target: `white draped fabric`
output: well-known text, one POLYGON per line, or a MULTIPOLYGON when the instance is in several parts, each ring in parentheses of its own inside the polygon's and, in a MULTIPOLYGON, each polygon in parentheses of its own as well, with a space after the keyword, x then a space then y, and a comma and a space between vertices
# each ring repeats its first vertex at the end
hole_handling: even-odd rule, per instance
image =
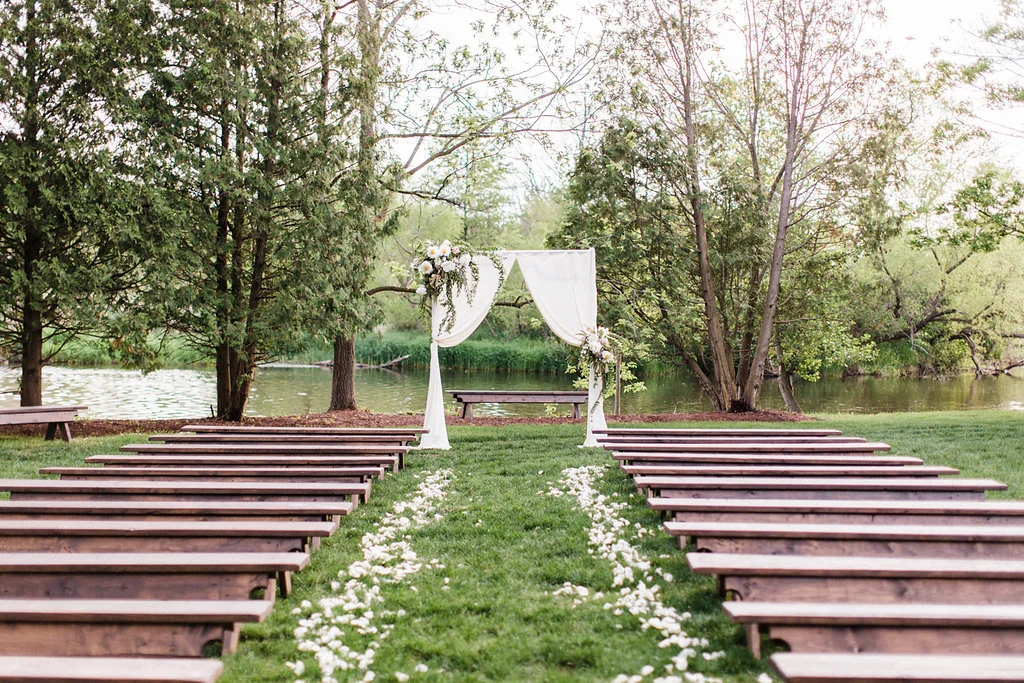
MULTIPOLYGON (((560 339, 571 345, 580 346, 582 330, 597 326, 596 258, 593 249, 564 251, 515 251, 499 252, 505 276, 517 259, 528 289, 545 321, 560 339)), ((435 301, 432 310, 432 336, 429 384, 424 426, 428 431, 421 439, 421 448, 450 449, 445 422, 443 395, 437 349, 456 345, 467 339, 482 322, 493 304, 501 277, 497 269, 489 259, 480 257, 478 280, 472 303, 468 299, 468 290, 457 293, 455 301, 455 321, 451 330, 441 332, 440 327, 444 313, 443 302, 435 301)), ((586 446, 598 446, 593 430, 607 427, 603 411, 602 384, 595 367, 591 367, 588 401, 586 446)))

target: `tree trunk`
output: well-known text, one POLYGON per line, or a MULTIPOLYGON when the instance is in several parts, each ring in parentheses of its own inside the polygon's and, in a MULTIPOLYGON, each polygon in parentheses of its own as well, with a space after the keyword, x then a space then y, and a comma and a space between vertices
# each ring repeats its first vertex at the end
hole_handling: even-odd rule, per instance
POLYGON ((332 389, 329 410, 352 410, 356 409, 354 382, 355 366, 355 348, 354 339, 346 337, 336 337, 334 344, 334 352, 332 372, 332 389))
MULTIPOLYGON (((22 345, 21 406, 42 406, 43 325, 40 295, 35 286, 36 268, 43 254, 43 237, 36 217, 42 209, 43 195, 38 174, 28 180, 26 191, 26 217, 22 270, 24 280, 22 291, 22 345)), ((30 149, 31 167, 33 171, 39 172, 42 166, 39 145, 40 125, 38 107, 39 87, 37 72, 36 4, 31 2, 26 4, 26 25, 27 41, 25 55, 25 66, 28 89, 23 120, 24 138, 30 149)))
POLYGON ((796 398, 794 388, 793 379, 793 375, 785 365, 780 365, 779 384, 779 388, 786 407, 787 411, 794 413, 802 414, 802 410, 796 398))
POLYGON ((23 311, 21 378, 21 406, 25 407, 42 405, 42 361, 43 332, 40 313, 32 306, 30 301, 26 301, 23 311))

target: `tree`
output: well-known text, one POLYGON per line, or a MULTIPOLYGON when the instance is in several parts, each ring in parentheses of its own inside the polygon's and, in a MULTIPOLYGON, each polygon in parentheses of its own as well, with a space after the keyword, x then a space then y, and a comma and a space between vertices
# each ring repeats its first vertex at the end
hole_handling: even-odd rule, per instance
POLYGON ((30 0, 3 3, 0 10, 0 147, 0 345, 15 351, 22 361, 21 404, 27 406, 42 404, 42 366, 53 357, 44 354, 44 342, 54 340, 64 343, 81 334, 115 335, 115 344, 123 353, 142 348, 140 330, 124 312, 132 309, 146 278, 142 265, 160 242, 159 232, 151 229, 158 221, 160 201, 153 189, 139 181, 137 151, 120 143, 126 124, 126 96, 145 52, 137 31, 153 21, 147 3, 30 0))
POLYGON ((395 287, 367 289, 365 285, 385 237, 394 231, 398 197, 448 201, 458 205, 457 182, 525 133, 539 134, 555 110, 558 99, 586 75, 589 56, 565 53, 550 0, 487 3, 483 9, 460 8, 446 14, 443 5, 426 0, 356 0, 343 4, 335 20, 339 35, 348 39, 355 64, 353 105, 358 117, 357 162, 345 180, 361 202, 350 214, 346 232, 357 242, 354 253, 359 270, 348 279, 350 311, 337 313, 342 328, 335 337, 331 410, 354 408, 354 337, 369 328, 380 318, 366 300, 367 292, 394 291, 395 287), (494 36, 510 31, 520 35, 507 38, 542 52, 533 63, 508 64, 503 53, 485 40, 489 30, 494 36), (458 22, 480 40, 475 47, 457 44, 440 31, 441 22, 458 22))
POLYGON ((336 206, 330 184, 337 168, 336 147, 319 142, 326 126, 317 60, 319 47, 309 36, 321 15, 292 0, 240 2, 213 0, 201 6, 190 2, 172 2, 158 37, 164 61, 150 72, 152 86, 146 94, 145 139, 156 159, 167 160, 160 182, 176 208, 181 229, 169 265, 176 275, 159 294, 167 324, 216 357, 218 417, 239 421, 244 414, 255 368, 293 335, 315 322, 311 318, 325 307, 327 276, 336 270, 342 255, 330 249, 336 206))
MULTIPOLYGON (((657 300, 630 307, 647 335, 679 354, 717 410, 744 411, 756 408, 772 346, 787 264, 801 251, 812 254, 843 238, 835 218, 849 192, 847 171, 874 112, 859 104, 882 78, 865 53, 862 27, 875 13, 873 4, 843 5, 812 0, 749 1, 733 3, 719 15, 682 0, 670 6, 655 2, 630 4, 619 17, 618 60, 610 66, 604 87, 609 108, 626 105, 635 121, 612 133, 639 164, 628 166, 616 195, 646 244, 660 242, 651 261, 643 257, 635 287, 653 287, 641 296, 657 300), (741 40, 745 50, 742 66, 716 58, 716 49, 727 40, 741 40)), ((563 234, 570 244, 594 244, 607 254, 609 244, 571 235, 597 213, 581 202, 584 210, 563 234)), ((623 259, 611 259, 609 269, 617 273, 623 259)), ((585 151, 573 180, 588 163, 585 151)), ((608 226, 612 242, 621 223, 608 226)))

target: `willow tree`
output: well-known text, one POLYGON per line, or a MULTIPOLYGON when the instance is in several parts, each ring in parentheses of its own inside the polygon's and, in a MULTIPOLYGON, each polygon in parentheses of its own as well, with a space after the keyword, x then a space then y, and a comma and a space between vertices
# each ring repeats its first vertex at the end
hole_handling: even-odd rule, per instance
POLYGON ((138 39, 138 31, 153 20, 146 3, 120 2, 27 0, 0 4, 0 175, 0 344, 21 358, 21 405, 42 404, 42 367, 53 356, 43 352, 46 340, 58 341, 55 348, 81 334, 111 336, 122 351, 130 347, 131 320, 120 314, 132 306, 146 277, 142 267, 148 248, 160 242, 158 234, 147 233, 159 201, 150 187, 140 181, 133 147, 122 145, 129 88, 147 49, 138 39))
MULTIPOLYGON (((680 248, 665 257, 692 265, 692 299, 685 296, 690 280, 670 283, 668 306, 696 313, 677 325, 678 353, 717 410, 744 411, 756 409, 772 347, 787 265, 793 253, 812 245, 816 250, 840 235, 846 166, 858 152, 859 139, 872 120, 870 89, 881 85, 882 65, 868 55, 862 28, 874 15, 873 3, 833 3, 822 0, 738 0, 720 8, 686 0, 669 4, 654 1, 629 4, 615 20, 618 44, 606 73, 604 99, 612 110, 627 111, 644 133, 654 135, 660 157, 651 160, 651 173, 657 173, 659 212, 669 244, 680 248), (720 49, 727 44, 743 46, 742 58, 728 61, 735 51, 720 49)), ((665 328, 647 327, 653 339, 662 340, 665 328)))

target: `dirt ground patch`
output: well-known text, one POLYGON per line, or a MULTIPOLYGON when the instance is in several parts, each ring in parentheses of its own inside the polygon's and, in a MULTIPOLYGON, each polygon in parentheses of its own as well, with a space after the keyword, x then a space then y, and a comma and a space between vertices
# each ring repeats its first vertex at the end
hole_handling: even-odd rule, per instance
MULTIPOLYGON (((422 426, 423 414, 381 414, 357 410, 353 411, 339 411, 293 416, 247 418, 240 424, 256 426, 333 426, 366 427, 422 426)), ((608 423, 651 423, 708 421, 725 422, 800 422, 814 420, 808 416, 778 411, 765 410, 751 413, 735 414, 709 412, 607 416, 608 423)), ((72 436, 101 436, 128 433, 163 432, 176 432, 187 424, 231 424, 209 418, 190 419, 141 420, 79 419, 72 426, 72 436)), ((475 417, 470 423, 458 417, 448 416, 448 425, 498 426, 530 424, 580 424, 569 417, 534 417, 526 416, 504 417, 475 417)), ((35 426, 7 426, 0 428, 0 434, 41 435, 45 434, 45 425, 35 426)))

